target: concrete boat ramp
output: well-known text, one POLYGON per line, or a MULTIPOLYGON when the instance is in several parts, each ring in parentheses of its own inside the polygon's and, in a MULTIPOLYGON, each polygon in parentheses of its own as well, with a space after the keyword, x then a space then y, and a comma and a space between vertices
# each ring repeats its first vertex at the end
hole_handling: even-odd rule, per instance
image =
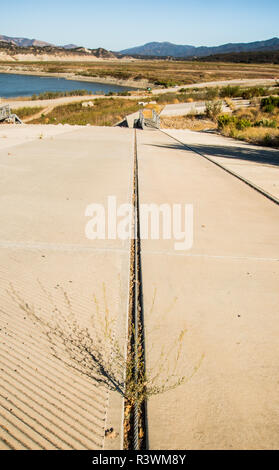
POLYGON ((120 392, 91 365, 87 351, 95 351, 106 365, 110 376, 124 381, 115 364, 125 357, 129 295, 130 241, 113 237, 93 240, 86 237, 85 229, 90 218, 90 204, 107 206, 108 196, 115 196, 118 205, 131 203, 135 150, 137 155, 139 202, 149 204, 191 204, 194 212, 193 246, 185 251, 175 249, 174 239, 141 239, 141 263, 146 370, 150 379, 161 369, 154 383, 163 390, 174 373, 177 378, 172 389, 148 398, 146 412, 146 447, 153 449, 275 449, 279 446, 278 365, 279 243, 278 172, 279 151, 251 146, 210 134, 181 131, 138 130, 126 128, 63 126, 2 125, 0 129, 0 160, 1 178, 0 201, 0 336, 0 449, 121 449, 123 445, 123 398, 120 392), (116 361, 115 344, 119 353, 116 361))

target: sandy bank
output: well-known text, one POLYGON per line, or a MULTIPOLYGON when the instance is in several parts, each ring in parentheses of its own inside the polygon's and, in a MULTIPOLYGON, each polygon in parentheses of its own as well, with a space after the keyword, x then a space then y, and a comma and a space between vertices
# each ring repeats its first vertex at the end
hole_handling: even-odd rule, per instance
POLYGON ((108 84, 134 88, 139 89, 145 88, 149 86, 155 86, 146 80, 129 80, 119 79, 112 77, 86 77, 82 75, 77 75, 73 73, 50 73, 48 72, 24 70, 24 69, 20 67, 15 70, 14 67, 0 65, 0 73, 14 74, 19 75, 27 75, 48 77, 63 78, 67 80, 81 81, 86 83, 87 82, 93 83, 108 84))

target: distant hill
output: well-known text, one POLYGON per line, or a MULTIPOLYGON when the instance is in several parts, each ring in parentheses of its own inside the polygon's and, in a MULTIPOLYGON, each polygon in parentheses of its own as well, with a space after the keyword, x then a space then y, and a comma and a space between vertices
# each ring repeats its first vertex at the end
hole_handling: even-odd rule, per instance
POLYGON ((74 44, 68 44, 66 45, 60 47, 63 47, 65 49, 74 49, 80 47, 74 44))
MULTIPOLYGON (((11 37, 3 35, 0 35, 0 42, 5 42, 20 47, 32 47, 30 46, 43 47, 49 46, 56 47, 60 47, 47 42, 34 39, 15 37, 11 37)), ((80 47, 74 44, 66 44, 68 45, 60 46, 61 47, 65 49, 74 49, 80 47)))
POLYGON ((4 41, 0 39, 0 62, 3 60, 11 60, 15 61, 20 60, 33 60, 37 61, 46 60, 91 60, 95 58, 115 59, 117 56, 113 53, 102 48, 92 49, 88 49, 83 47, 67 48, 49 45, 40 46, 36 45, 20 46, 8 41, 4 41))
POLYGON ((222 54, 216 54, 200 58, 196 60, 202 61, 211 62, 218 62, 249 63, 260 63, 279 64, 279 47, 278 50, 270 51, 259 51, 245 52, 241 52, 222 54))
POLYGON ((201 46, 197 47, 189 45, 178 45, 167 42, 151 42, 144 45, 127 49, 120 51, 121 54, 132 55, 166 57, 179 57, 177 58, 186 57, 184 58, 193 57, 203 57, 215 54, 223 54, 233 52, 263 51, 272 50, 279 50, 279 38, 275 38, 277 37, 267 40, 248 43, 230 43, 214 47, 201 46))
POLYGON ((12 37, 1 35, 0 36, 0 41, 10 43, 19 47, 24 47, 35 46, 40 47, 49 46, 53 46, 50 43, 42 41, 36 39, 32 39, 16 37, 12 37))
POLYGON ((102 48, 92 49, 87 48, 75 45, 76 44, 69 44, 62 46, 58 46, 42 41, 35 39, 12 37, 0 35, 0 55, 6 54, 15 59, 17 55, 29 55, 31 54, 37 57, 50 55, 60 57, 65 56, 65 58, 75 55, 76 56, 93 56, 97 58, 118 58, 120 55, 102 48))

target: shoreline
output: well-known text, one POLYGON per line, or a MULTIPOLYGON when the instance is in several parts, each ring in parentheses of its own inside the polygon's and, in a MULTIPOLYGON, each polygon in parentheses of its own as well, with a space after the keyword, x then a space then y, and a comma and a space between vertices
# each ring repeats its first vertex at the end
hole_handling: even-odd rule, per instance
MULTIPOLYGON (((125 88, 132 88, 129 90, 133 95, 124 97, 130 99, 143 97, 146 93, 146 89, 149 85, 152 88, 151 95, 155 95, 167 93, 176 93, 183 89, 201 88, 219 86, 228 86, 228 85, 245 87, 262 86, 274 86, 278 84, 278 78, 242 78, 223 80, 202 81, 190 84, 178 85, 173 87, 165 88, 159 86, 155 86, 145 80, 138 81, 138 86, 136 87, 133 80, 120 80, 113 77, 86 77, 68 72, 69 73, 57 72, 49 72, 18 70, 9 70, 9 66, 1 66, 0 62, 0 74, 9 74, 56 78, 64 78, 65 80, 78 81, 86 83, 95 83, 113 85, 125 88), (134 94, 138 91, 136 95, 134 94)), ((27 96, 16 95, 18 96, 6 97, 0 96, 0 102, 15 101, 30 102, 33 95, 27 96)), ((86 96, 60 97, 54 99, 56 100, 68 98, 85 100, 98 98, 99 97, 107 97, 110 95, 96 93, 91 95, 86 96)), ((39 106, 39 101, 47 101, 45 100, 34 100, 32 103, 32 107, 39 106)))
POLYGON ((63 78, 67 80, 75 81, 79 81, 87 83, 95 83, 113 85, 124 87, 131 88, 142 91, 149 86, 151 86, 151 84, 154 89, 154 84, 152 84, 147 81, 142 80, 137 82, 137 86, 134 80, 125 80, 117 79, 113 77, 87 77, 80 75, 76 75, 72 73, 54 72, 55 73, 34 71, 18 70, 10 70, 8 67, 10 66, 0 66, 0 74, 5 74, 26 75, 46 77, 53 78, 63 78))

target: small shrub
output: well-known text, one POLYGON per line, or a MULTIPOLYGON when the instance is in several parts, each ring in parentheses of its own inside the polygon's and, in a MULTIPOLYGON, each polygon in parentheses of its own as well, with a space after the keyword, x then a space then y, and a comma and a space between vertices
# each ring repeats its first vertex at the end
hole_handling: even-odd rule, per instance
POLYGON ((269 113, 273 113, 275 109, 275 106, 273 104, 269 104, 267 105, 262 108, 264 112, 269 113))
POLYGON ((176 82, 175 82, 171 80, 156 80, 154 83, 155 85, 162 86, 165 88, 167 88, 172 87, 176 85, 176 82))
POLYGON ((222 129, 228 126, 229 126, 238 130, 242 130, 248 127, 252 127, 252 123, 249 119, 241 117, 242 118, 232 115, 224 114, 218 116, 218 121, 217 119, 218 124, 218 128, 222 129))
POLYGON ((263 98, 261 101, 261 107, 264 112, 271 113, 276 109, 274 108, 279 108, 279 97, 275 96, 270 96, 266 98, 263 98))
POLYGON ((252 125, 251 121, 247 119, 243 118, 241 119, 237 119, 236 122, 236 127, 238 130, 242 130, 248 127, 251 127, 252 125))
POLYGON ((275 128, 277 127, 277 123, 276 120, 262 119, 260 120, 255 122, 254 126, 257 127, 262 127, 275 128))
POLYGON ((205 113, 208 118, 214 120, 212 121, 217 121, 218 115, 221 113, 222 109, 222 102, 220 101, 207 101, 205 107, 206 105, 206 108, 205 113))
POLYGON ((217 87, 214 87, 207 89, 206 94, 206 99, 208 100, 212 100, 216 99, 219 95, 219 88, 217 87))
POLYGON ((240 91, 240 87, 238 86, 233 86, 227 85, 229 86, 223 87, 220 91, 220 97, 228 97, 232 98, 235 97, 239 97, 241 93, 240 91))
POLYGON ((235 125, 237 119, 235 116, 227 114, 222 114, 220 115, 219 115, 217 120, 218 126, 218 128, 223 128, 230 125, 235 125))
POLYGON ((264 88, 260 87, 251 87, 251 88, 244 90, 241 94, 242 98, 246 99, 250 99, 254 97, 259 97, 268 94, 268 90, 264 88))

